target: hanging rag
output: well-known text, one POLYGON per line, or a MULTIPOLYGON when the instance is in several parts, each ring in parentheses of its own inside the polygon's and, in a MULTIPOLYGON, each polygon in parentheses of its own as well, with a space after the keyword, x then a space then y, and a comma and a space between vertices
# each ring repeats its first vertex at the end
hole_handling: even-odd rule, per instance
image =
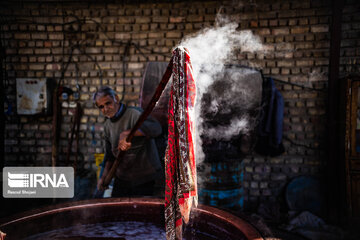
POLYGON ((186 223, 189 221, 189 216, 192 205, 197 206, 197 182, 196 173, 195 150, 194 111, 196 91, 195 83, 192 73, 192 68, 189 55, 188 50, 182 47, 178 47, 173 52, 173 60, 172 83, 169 102, 168 119, 168 144, 165 155, 165 173, 166 177, 165 192, 165 218, 166 236, 167 240, 178 240, 182 239, 182 220, 186 223))
POLYGON ((281 94, 276 88, 274 82, 272 78, 267 78, 269 79, 264 79, 263 85, 263 89, 262 104, 264 106, 260 116, 260 121, 258 127, 258 137, 257 142, 255 147, 255 151, 260 154, 273 157, 281 154, 285 151, 284 147, 282 143, 283 121, 284 103, 283 98, 281 94))

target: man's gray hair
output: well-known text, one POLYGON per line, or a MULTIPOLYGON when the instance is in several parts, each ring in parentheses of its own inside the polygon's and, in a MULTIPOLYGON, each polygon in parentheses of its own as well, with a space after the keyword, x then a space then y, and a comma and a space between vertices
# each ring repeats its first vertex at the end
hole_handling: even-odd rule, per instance
POLYGON ((96 100, 98 97, 111 96, 114 100, 115 102, 116 100, 116 92, 111 88, 107 86, 103 87, 102 87, 97 91, 93 94, 93 102, 96 106, 96 100))

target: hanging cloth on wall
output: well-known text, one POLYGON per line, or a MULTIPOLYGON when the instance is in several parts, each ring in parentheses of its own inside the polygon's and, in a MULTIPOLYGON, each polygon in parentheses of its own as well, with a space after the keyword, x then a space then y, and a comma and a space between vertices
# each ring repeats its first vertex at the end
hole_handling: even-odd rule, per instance
POLYGON ((276 88, 274 82, 272 78, 267 78, 269 79, 264 79, 263 85, 263 89, 262 104, 263 108, 260 117, 260 121, 258 127, 258 137, 255 149, 256 152, 263 155, 269 155, 273 157, 282 154, 284 151, 284 147, 282 143, 283 121, 284 103, 283 98, 281 94, 276 88))
POLYGON ((191 207, 197 205, 197 181, 196 174, 195 151, 194 110, 196 90, 195 83, 192 73, 192 68, 189 55, 187 49, 178 46, 173 52, 173 70, 172 75, 173 79, 172 84, 169 103, 168 132, 168 144, 165 155, 165 172, 166 176, 165 193, 165 223, 167 240, 178 240, 182 239, 182 221, 188 223, 191 207))

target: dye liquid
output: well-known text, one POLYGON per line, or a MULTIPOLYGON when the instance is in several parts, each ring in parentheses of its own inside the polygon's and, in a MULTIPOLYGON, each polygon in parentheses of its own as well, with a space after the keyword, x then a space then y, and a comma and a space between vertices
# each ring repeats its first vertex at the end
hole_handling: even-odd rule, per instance
MULTIPOLYGON (((41 233, 27 237, 25 240, 42 240, 46 239, 59 240, 109 240, 113 239, 122 240, 166 240, 165 230, 163 226, 158 226, 153 223, 130 221, 124 222, 106 222, 102 223, 78 225, 70 227, 58 229, 41 233)), ((183 240, 217 240, 218 238, 209 234, 198 231, 193 228, 186 227, 183 240)), ((223 240, 227 240, 226 236, 223 240)))
POLYGON ((62 239, 66 240, 91 239, 108 239, 131 240, 137 240, 141 239, 158 240, 166 239, 165 234, 165 230, 158 226, 152 223, 137 222, 129 221, 127 222, 108 222, 92 224, 80 225, 50 231, 34 235, 26 238, 26 240, 36 240, 51 239, 58 240, 62 239))

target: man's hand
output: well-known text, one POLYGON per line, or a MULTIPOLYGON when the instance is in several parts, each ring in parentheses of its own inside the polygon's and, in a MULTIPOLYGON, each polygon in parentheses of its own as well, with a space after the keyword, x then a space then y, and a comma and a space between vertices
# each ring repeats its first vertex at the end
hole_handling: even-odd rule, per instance
POLYGON ((104 179, 102 178, 101 177, 98 181, 97 185, 97 189, 100 191, 104 191, 110 187, 106 186, 106 187, 102 184, 104 184, 104 179))
POLYGON ((3 233, 1 230, 0 233, 0 240, 4 240, 6 236, 6 233, 3 233))
POLYGON ((120 135, 118 145, 118 149, 122 151, 127 151, 131 146, 131 142, 127 142, 126 139, 130 132, 130 130, 129 130, 122 132, 120 135))

